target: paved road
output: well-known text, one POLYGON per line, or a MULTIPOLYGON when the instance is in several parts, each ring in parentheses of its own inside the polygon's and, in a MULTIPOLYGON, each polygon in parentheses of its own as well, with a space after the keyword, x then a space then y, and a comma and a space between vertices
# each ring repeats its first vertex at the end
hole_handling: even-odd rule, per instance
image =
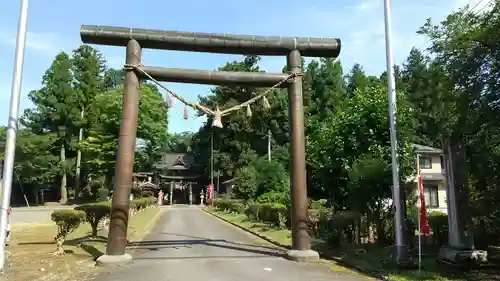
POLYGON ((172 281, 192 281, 196 280, 213 281, 265 281, 324 281, 329 280, 355 281, 370 280, 366 277, 344 271, 333 271, 332 267, 325 264, 302 264, 290 261, 280 257, 282 250, 258 240, 253 236, 195 208, 170 208, 162 214, 155 228, 145 241, 137 243, 139 248, 133 253, 134 259, 130 264, 101 273, 93 280, 98 281, 155 281, 159 280, 172 281))
POLYGON ((34 222, 45 223, 50 223, 51 221, 50 215, 54 210, 59 209, 73 209, 73 206, 56 206, 52 207, 33 207, 29 208, 25 207, 12 208, 12 214, 10 218, 11 224, 24 223, 34 222))

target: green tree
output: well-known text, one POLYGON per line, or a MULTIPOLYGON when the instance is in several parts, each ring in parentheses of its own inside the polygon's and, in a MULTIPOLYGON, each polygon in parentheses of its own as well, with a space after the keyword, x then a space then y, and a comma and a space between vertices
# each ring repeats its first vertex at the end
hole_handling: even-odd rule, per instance
MULTIPOLYGON (((497 121, 499 117, 498 103, 499 82, 498 73, 500 42, 496 35, 500 24, 500 6, 498 2, 494 2, 491 9, 479 13, 471 11, 467 6, 449 15, 446 19, 438 24, 433 24, 429 19, 419 32, 428 36, 433 44, 429 49, 433 54, 434 79, 440 80, 441 119, 439 123, 441 127, 440 136, 444 139, 450 140, 452 146, 460 148, 459 152, 466 156, 460 160, 456 174, 462 176, 456 182, 464 192, 459 199, 464 200, 469 190, 473 201, 472 211, 463 209, 464 214, 472 213, 483 239, 477 239, 498 243, 498 238, 490 239, 500 234, 498 210, 488 206, 496 206, 500 200, 499 176, 500 165, 498 148, 500 143, 500 137, 497 121)), ((468 208, 468 204, 462 200, 460 205, 468 208)))
POLYGON ((267 194, 274 194, 287 193, 289 189, 289 177, 283 166, 279 163, 274 161, 269 161, 264 157, 258 157, 255 161, 248 165, 240 168, 236 171, 236 178, 238 178, 238 182, 232 191, 234 197, 246 200, 256 200, 260 197, 267 194))
MULTIPOLYGON (((73 87, 78 97, 78 106, 81 112, 81 120, 76 119, 75 124, 82 130, 81 134, 85 135, 91 125, 88 121, 87 115, 90 107, 95 97, 105 89, 105 78, 104 73, 106 69, 105 61, 101 53, 97 50, 87 45, 82 45, 74 51, 71 59, 73 78, 74 76, 73 87)), ((81 158, 80 143, 78 143, 77 152, 77 166, 75 184, 75 195, 79 197, 81 180, 80 175, 81 158)))
POLYGON ((45 73, 42 79, 42 88, 38 90, 30 92, 28 96, 35 106, 35 109, 27 109, 22 120, 22 124, 30 129, 34 134, 52 133, 56 133, 58 137, 58 145, 60 149, 60 161, 59 168, 61 180, 60 189, 60 203, 66 203, 68 199, 67 188, 67 174, 70 170, 70 163, 66 158, 66 149, 74 145, 72 137, 75 131, 75 125, 74 121, 80 113, 78 106, 78 98, 72 86, 73 80, 71 58, 65 53, 61 51, 56 57, 51 66, 45 73))
MULTIPOLYGON (((89 121, 93 124, 89 131, 89 135, 83 142, 84 151, 88 152, 88 162, 91 166, 93 171, 97 171, 106 177, 107 186, 110 186, 114 171, 121 119, 123 89, 121 85, 105 92, 98 94, 95 98, 88 115, 89 121)), ((137 147, 136 168, 140 168, 146 170, 152 169, 153 164, 155 163, 164 151, 164 145, 168 137, 167 130, 168 125, 167 120, 167 110, 164 104, 163 98, 155 86, 148 84, 143 84, 140 91, 139 114, 137 137, 137 147)))
MULTIPOLYGON (((211 127, 211 119, 202 127, 193 139, 193 152, 200 164, 206 167, 205 174, 210 178, 211 161, 211 137, 214 136, 214 169, 222 172, 222 180, 233 177, 236 170, 251 163, 256 155, 267 155, 267 144, 268 130, 272 131, 275 142, 282 141, 285 127, 280 123, 286 120, 281 110, 281 103, 277 102, 284 97, 277 97, 282 94, 282 90, 275 90, 268 98, 271 108, 265 109, 262 103, 254 103, 250 108, 252 115, 248 116, 245 108, 241 109, 223 117, 224 128, 220 129, 211 127)), ((265 90, 251 87, 217 87, 212 90, 212 94, 205 97, 200 97, 200 102, 208 107, 224 109, 240 104, 246 101, 265 90)), ((238 71, 257 72, 261 71, 258 66, 260 58, 255 56, 247 56, 241 61, 233 61, 218 69, 222 71, 238 71)))
MULTIPOLYGON (((388 131, 388 112, 387 89, 382 86, 378 86, 356 91, 352 98, 348 100, 336 114, 325 120, 313 124, 311 135, 308 141, 309 152, 308 161, 313 169, 311 179, 322 193, 323 198, 328 197, 336 207, 342 209, 349 206, 348 199, 353 193, 347 186, 348 171, 360 155, 370 154, 376 155, 385 161, 386 165, 390 167, 391 163, 390 142, 388 131)), ((405 101, 403 95, 398 95, 398 125, 401 138, 399 145, 401 179, 403 183, 412 170, 413 160, 410 154, 412 150, 411 145, 408 141, 412 136, 410 113, 411 109, 405 101)), ((378 200, 369 196, 361 198, 359 193, 360 201, 367 202, 371 200, 378 200)))
POLYGON ((369 85, 369 79, 366 75, 361 65, 356 63, 352 68, 349 73, 346 77, 347 82, 346 83, 346 88, 347 96, 352 96, 357 89, 363 89, 369 85))

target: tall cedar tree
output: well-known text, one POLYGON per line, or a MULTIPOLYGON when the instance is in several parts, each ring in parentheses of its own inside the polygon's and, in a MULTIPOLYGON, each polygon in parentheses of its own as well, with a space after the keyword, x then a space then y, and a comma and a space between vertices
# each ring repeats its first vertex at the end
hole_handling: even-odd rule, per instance
POLYGON ((66 53, 60 52, 56 57, 50 67, 45 73, 42 80, 42 88, 29 93, 29 97, 35 106, 35 109, 26 109, 23 119, 23 125, 29 128, 35 133, 40 134, 49 132, 56 133, 58 137, 57 144, 60 148, 60 162, 59 164, 61 181, 60 184, 60 203, 66 203, 68 199, 67 184, 67 173, 69 169, 69 164, 66 158, 66 150, 71 143, 76 128, 74 120, 79 116, 78 99, 76 94, 72 87, 73 77, 71 70, 72 66, 70 58, 66 53))

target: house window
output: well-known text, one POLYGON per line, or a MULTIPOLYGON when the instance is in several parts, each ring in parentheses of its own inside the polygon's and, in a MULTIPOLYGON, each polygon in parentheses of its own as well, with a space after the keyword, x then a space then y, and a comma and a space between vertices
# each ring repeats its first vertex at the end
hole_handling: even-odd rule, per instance
POLYGON ((432 184, 424 184, 424 191, 425 201, 426 207, 434 208, 438 208, 439 206, 438 189, 438 185, 432 184))
POLYGON ((444 156, 442 155, 440 155, 440 159, 441 169, 444 169, 444 156))
POLYGON ((432 162, 430 157, 428 156, 420 156, 419 159, 419 164, 421 169, 431 169, 432 167, 432 162))

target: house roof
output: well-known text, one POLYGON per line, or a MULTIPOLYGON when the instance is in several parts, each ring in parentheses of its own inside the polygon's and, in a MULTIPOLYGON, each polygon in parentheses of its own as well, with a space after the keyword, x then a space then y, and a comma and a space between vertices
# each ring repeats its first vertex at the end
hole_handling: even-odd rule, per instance
POLYGON ((230 184, 235 182, 239 179, 237 178, 234 178, 227 180, 221 183, 221 184, 225 185, 226 184, 230 184))
POLYGON ((151 188, 155 188, 159 187, 155 184, 148 182, 145 182, 141 183, 137 186, 140 188, 150 187, 151 188))
POLYGON ((414 151, 418 153, 425 153, 438 154, 442 154, 443 152, 443 150, 438 148, 435 148, 427 146, 416 144, 412 144, 414 151))
POLYGON ((162 156, 160 161, 156 163, 155 167, 158 169, 169 170, 188 170, 195 166, 196 166, 195 160, 193 155, 189 153, 167 153, 162 156))

